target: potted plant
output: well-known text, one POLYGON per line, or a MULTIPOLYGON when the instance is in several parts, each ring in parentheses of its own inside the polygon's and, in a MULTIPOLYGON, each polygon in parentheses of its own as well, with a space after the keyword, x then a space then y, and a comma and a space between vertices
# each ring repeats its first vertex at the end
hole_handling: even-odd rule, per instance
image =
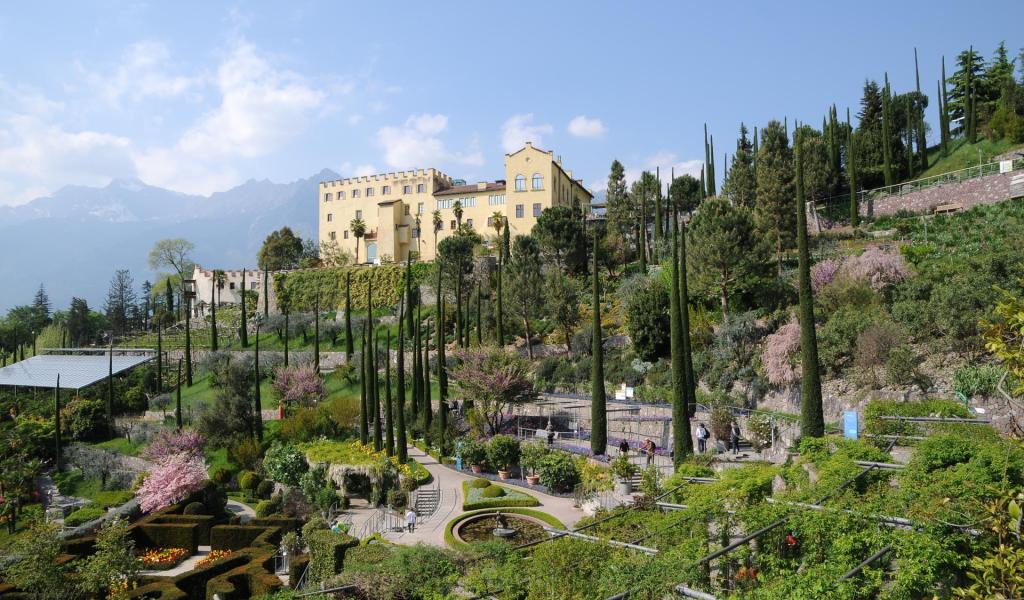
POLYGON ((610 464, 610 470, 616 480, 616 492, 623 495, 630 494, 632 490, 631 480, 637 471, 637 467, 629 461, 628 456, 623 454, 612 460, 610 464))
POLYGON ((469 440, 462 446, 461 455, 464 464, 469 464, 473 473, 481 473, 483 466, 486 459, 486 448, 483 443, 477 440, 469 440))
POLYGON ((510 478, 510 467, 520 461, 520 442, 512 436, 506 435, 495 435, 487 443, 486 451, 488 463, 498 470, 499 479, 506 480, 510 478))
POLYGON ((522 469, 529 472, 525 476, 528 485, 533 486, 537 485, 539 481, 538 470, 544 457, 548 454, 549 450, 543 442, 535 441, 522 445, 521 449, 520 464, 522 469))

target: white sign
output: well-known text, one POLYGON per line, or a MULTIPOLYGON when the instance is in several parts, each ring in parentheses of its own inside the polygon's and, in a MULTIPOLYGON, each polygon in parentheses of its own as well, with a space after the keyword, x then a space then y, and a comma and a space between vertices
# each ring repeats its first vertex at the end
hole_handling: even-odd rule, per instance
POLYGON ((1013 160, 1004 160, 1000 162, 1000 174, 1008 173, 1013 170, 1013 160))

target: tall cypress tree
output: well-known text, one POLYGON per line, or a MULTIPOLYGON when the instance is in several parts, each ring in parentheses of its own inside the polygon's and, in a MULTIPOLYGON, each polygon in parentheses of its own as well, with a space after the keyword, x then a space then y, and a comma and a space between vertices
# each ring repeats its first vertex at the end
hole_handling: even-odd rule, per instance
POLYGON ((429 440, 429 434, 433 419, 432 408, 432 394, 430 380, 429 355, 430 337, 430 319, 428 315, 426 321, 426 325, 424 331, 423 346, 422 371, 423 379, 422 386, 423 402, 421 409, 424 437, 429 440))
POLYGON ((660 177, 660 167, 656 165, 656 173, 655 177, 657 184, 657 194, 655 198, 654 238, 654 248, 655 254, 654 259, 657 263, 659 259, 656 253, 660 241, 663 240, 662 203, 662 193, 660 177))
POLYGON ((704 124, 704 145, 705 155, 704 164, 702 170, 702 176, 701 180, 704 197, 712 196, 710 184, 711 176, 711 164, 712 156, 708 139, 707 126, 706 121, 704 124))
POLYGON ((600 296, 601 292, 598 267, 598 234, 595 230, 593 244, 593 266, 592 275, 593 281, 592 304, 593 319, 592 334, 592 357, 591 390, 592 395, 591 416, 592 427, 591 438, 591 450, 594 455, 604 455, 607 451, 607 429, 606 398, 604 380, 603 357, 603 339, 600 314, 600 296))
POLYGON ((397 345, 396 368, 397 383, 395 409, 396 423, 395 431, 396 439, 396 450, 399 461, 403 463, 407 461, 407 447, 405 412, 405 350, 403 324, 404 314, 412 312, 407 302, 402 302, 402 307, 400 313, 397 345))
POLYGON ((950 125, 946 79, 946 74, 944 57, 943 55, 941 74, 942 76, 940 97, 941 95, 941 112, 943 127, 942 131, 944 136, 943 149, 943 156, 948 155, 948 145, 951 138, 949 125, 950 125))
POLYGON ((482 284, 479 280, 477 283, 476 308, 477 345, 482 347, 483 332, 482 309, 482 284))
MULTIPOLYGON (((314 309, 314 369, 319 375, 320 371, 320 349, 319 306, 319 291, 318 289, 315 296, 314 309)), ((257 345, 258 343, 258 336, 257 338, 257 345)))
MULTIPOLYGON (((255 343, 254 366, 254 402, 255 406, 254 417, 257 439, 261 444, 263 440, 263 424, 261 394, 260 383, 261 385, 261 377, 259 363, 259 324, 257 320, 257 326, 255 343)), ((316 372, 319 373, 319 368, 316 372)))
POLYGON ((799 308, 801 336, 801 435, 805 437, 820 437, 824 435, 824 427, 822 397, 812 292, 810 276, 810 265, 803 177, 803 160, 799 134, 797 140, 797 227, 799 266, 799 308))
POLYGON ((181 374, 182 370, 182 361, 179 357, 177 367, 176 394, 176 409, 175 413, 176 421, 176 428, 180 431, 183 426, 183 418, 182 409, 181 390, 182 378, 181 374))
POLYGON ((912 117, 912 102, 910 96, 906 95, 906 111, 907 117, 906 136, 907 171, 908 177, 913 177, 914 171, 914 121, 912 117))
POLYGON ((508 228, 508 223, 506 218, 504 225, 502 241, 498 256, 496 278, 496 309, 495 313, 496 329, 496 340, 499 347, 504 347, 503 308, 503 273, 505 262, 505 253, 504 249, 505 243, 505 239, 504 235, 508 228))
POLYGON ((414 325, 414 314, 411 308, 416 304, 413 291, 411 265, 411 252, 407 257, 405 277, 406 315, 406 325, 405 329, 407 334, 411 338, 414 325))
POLYGON ((647 191, 646 187, 639 188, 640 200, 640 230, 639 234, 640 246, 639 256, 640 262, 640 271, 646 275, 647 271, 647 205, 646 201, 647 191))
POLYGON ((964 101, 966 105, 964 117, 965 122, 964 125, 967 137, 967 141, 972 144, 976 143, 976 135, 975 126, 976 122, 974 114, 976 109, 973 76, 973 44, 969 50, 965 72, 966 80, 964 101))
POLYGON ((850 111, 847 107, 847 127, 848 131, 847 146, 847 175, 849 191, 849 212, 851 225, 854 229, 859 226, 859 206, 857 192, 856 168, 855 159, 855 137, 853 129, 851 125, 850 111))
POLYGON ((263 307, 264 317, 269 317, 269 270, 265 268, 263 274, 263 286, 264 298, 263 307))
POLYGON ((937 99, 939 118, 941 152, 943 156, 946 156, 948 152, 948 143, 947 139, 948 131, 948 125, 946 119, 946 109, 943 101, 942 92, 942 83, 937 80, 937 99))
POLYGON ((363 325, 360 361, 360 399, 361 397, 359 424, 359 435, 360 443, 365 444, 368 442, 368 420, 369 412, 367 408, 368 396, 368 376, 367 374, 369 369, 367 351, 368 346, 367 341, 367 330, 369 321, 367 320, 363 325))
POLYGON ((210 330, 211 340, 211 351, 216 352, 218 349, 218 336, 217 329, 216 310, 217 306, 215 300, 216 284, 212 284, 211 289, 210 303, 211 311, 211 326, 210 330))
POLYGON ((686 456, 692 452, 692 444, 689 452, 684 452, 690 432, 688 407, 686 401, 686 378, 683 355, 682 321, 680 308, 678 218, 674 205, 672 208, 671 229, 672 258, 670 296, 670 347, 672 378, 673 463, 676 468, 684 461, 686 456), (687 424, 684 429, 683 422, 687 424))
POLYGON ((410 424, 414 426, 419 425, 419 415, 422 404, 421 335, 420 330, 422 326, 421 305, 417 303, 414 330, 411 332, 413 345, 412 396, 410 407, 410 424))
MULTIPOLYGON (((241 316, 240 333, 241 346, 244 348, 248 347, 247 321, 245 296, 246 288, 246 269, 242 268, 242 277, 240 295, 241 316)), ((191 368, 187 367, 186 366, 187 376, 191 368)), ((191 387, 191 382, 188 383, 191 387)))
MULTIPOLYGON (((679 239, 680 245, 679 276, 681 325, 685 392, 685 400, 689 418, 695 414, 696 406, 696 378, 693 366, 690 330, 688 283, 687 256, 686 227, 684 220, 681 224, 679 239)), ((690 441, 690 449, 692 452, 692 441, 690 441)))
POLYGON ((60 375, 58 372, 56 380, 56 386, 54 389, 54 406, 55 410, 54 425, 54 439, 55 461, 55 467, 57 472, 63 471, 62 470, 61 424, 60 383, 60 375))
POLYGON ((440 311, 437 317, 437 365, 439 388, 439 402, 437 416, 437 428, 436 443, 442 456, 445 452, 447 425, 447 381, 445 347, 445 314, 444 310, 445 304, 442 298, 440 311))
POLYGON ((157 394, 162 394, 163 388, 163 363, 162 340, 162 316, 158 313, 156 321, 157 323, 157 351, 156 360, 157 358, 156 388, 157 394))
POLYGON ((370 350, 371 358, 370 362, 372 371, 371 383, 373 392, 371 409, 372 413, 371 417, 373 421, 373 435, 374 449, 378 452, 382 450, 384 445, 383 434, 381 419, 381 409, 379 375, 379 335, 371 328, 370 350))
POLYGON ((388 456, 394 456, 395 452, 395 431, 394 414, 392 402, 390 355, 391 343, 391 336, 390 329, 387 330, 385 353, 385 393, 384 400, 386 424, 385 448, 388 456))
POLYGON ((712 197, 717 196, 717 171, 715 163, 715 152, 713 134, 710 137, 710 159, 708 179, 709 195, 712 197))
POLYGON ((923 96, 921 92, 917 50, 915 46, 914 52, 915 64, 915 77, 917 96, 918 109, 915 116, 915 124, 917 131, 917 145, 919 157, 918 161, 922 172, 928 169, 927 146, 925 134, 923 96))
POLYGON ((345 352, 346 358, 346 363, 350 363, 354 352, 354 344, 351 319, 351 271, 346 272, 345 287, 345 315, 346 347, 345 352))
POLYGON ((891 130, 892 126, 891 101, 891 96, 887 72, 885 75, 885 85, 882 92, 883 108, 882 116, 883 134, 883 169, 885 185, 890 186, 894 184, 894 175, 892 165, 891 130))

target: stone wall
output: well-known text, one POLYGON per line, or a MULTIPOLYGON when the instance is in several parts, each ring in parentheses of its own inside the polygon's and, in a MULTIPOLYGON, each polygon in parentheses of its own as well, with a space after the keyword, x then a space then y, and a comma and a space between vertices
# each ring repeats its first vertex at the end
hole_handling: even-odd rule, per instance
POLYGON ((979 204, 993 204, 1009 198, 1011 176, 1019 173, 1019 170, 1009 173, 991 175, 959 183, 948 183, 925 189, 862 202, 860 206, 860 213, 866 217, 870 212, 876 217, 891 215, 903 210, 919 214, 926 214, 932 212, 934 207, 945 204, 961 204, 964 210, 979 204))

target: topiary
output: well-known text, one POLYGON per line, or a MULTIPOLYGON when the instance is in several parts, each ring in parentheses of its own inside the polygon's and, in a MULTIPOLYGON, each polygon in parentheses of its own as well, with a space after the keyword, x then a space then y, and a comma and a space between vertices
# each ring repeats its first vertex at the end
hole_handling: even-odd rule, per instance
POLYGON ((239 476, 239 485, 241 489, 250 495, 255 491, 261 480, 259 475, 250 471, 243 471, 239 476))
POLYGON ((261 500, 255 507, 256 516, 259 518, 265 518, 279 511, 280 507, 280 501, 271 499, 272 500, 261 500))
POLYGON ((257 485, 256 492, 257 497, 267 499, 274 493, 275 485, 273 481, 267 480, 263 480, 257 485))
POLYGON ((190 515, 206 514, 206 506, 202 502, 194 501, 186 505, 183 510, 183 514, 190 515))
POLYGON ((315 515, 308 520, 306 524, 302 528, 302 537, 307 540, 310 534, 315 531, 330 529, 325 519, 319 515, 315 515))
POLYGON ((231 470, 224 468, 217 468, 213 473, 211 479, 217 483, 222 485, 226 485, 231 481, 233 474, 231 470))
POLYGON ((494 485, 490 485, 481 491, 480 495, 485 498, 498 498, 504 496, 506 493, 502 487, 494 485))
POLYGON ((486 488, 492 485, 490 481, 482 478, 472 480, 468 485, 473 488, 477 488, 481 489, 486 488))

